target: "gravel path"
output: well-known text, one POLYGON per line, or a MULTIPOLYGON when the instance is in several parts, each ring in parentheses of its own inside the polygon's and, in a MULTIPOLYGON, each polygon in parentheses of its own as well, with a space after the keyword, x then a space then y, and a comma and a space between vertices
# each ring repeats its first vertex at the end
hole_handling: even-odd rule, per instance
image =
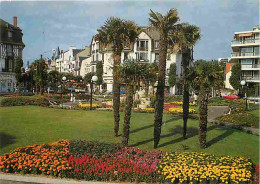
POLYGON ((208 122, 212 122, 216 120, 216 118, 222 116, 228 112, 229 111, 229 107, 227 106, 209 106, 208 109, 208 122))

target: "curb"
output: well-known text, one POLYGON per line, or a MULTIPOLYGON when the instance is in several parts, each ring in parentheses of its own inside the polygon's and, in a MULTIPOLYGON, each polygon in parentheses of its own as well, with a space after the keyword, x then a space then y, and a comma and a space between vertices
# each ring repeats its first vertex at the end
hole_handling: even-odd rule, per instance
MULTIPOLYGON (((0 173, 0 183, 3 184, 121 184, 119 183, 100 182, 96 181, 86 181, 69 179, 61 178, 57 179, 53 178, 45 177, 41 175, 37 177, 38 176, 28 176, 16 174, 14 174, 0 173)), ((129 184, 127 183, 122 183, 125 184, 129 184)))

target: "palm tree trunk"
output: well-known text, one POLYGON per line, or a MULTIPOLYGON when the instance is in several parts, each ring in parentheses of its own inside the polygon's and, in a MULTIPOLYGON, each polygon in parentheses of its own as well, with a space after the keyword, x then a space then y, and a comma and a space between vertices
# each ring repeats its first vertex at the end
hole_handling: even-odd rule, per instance
POLYGON ((207 113, 208 97, 208 93, 203 89, 201 89, 199 93, 199 137, 200 147, 202 148, 206 148, 206 142, 207 124, 207 113))
POLYGON ((119 78, 119 74, 117 70, 117 66, 120 64, 121 58, 120 54, 115 54, 114 59, 113 77, 113 102, 114 120, 114 136, 116 137, 118 136, 119 128, 120 116, 119 112, 120 108, 120 87, 119 78))
POLYGON ((188 72, 188 68, 191 57, 191 53, 190 49, 184 49, 183 54, 182 52, 183 61, 182 65, 183 75, 183 108, 183 138, 186 139, 187 125, 188 118, 189 114, 189 87, 187 79, 188 72))
POLYGON ((156 94, 155 108, 154 121, 154 148, 157 148, 160 140, 161 129, 163 116, 164 101, 164 97, 165 79, 166 62, 167 52, 167 43, 168 45, 167 39, 167 35, 161 32, 160 37, 161 38, 159 44, 160 45, 159 52, 159 65, 158 82, 156 94))
POLYGON ((145 96, 148 97, 149 91, 149 81, 146 81, 145 86, 146 84, 145 89, 145 96))
POLYGON ((125 111, 124 122, 123 129, 122 144, 125 146, 129 145, 128 144, 129 136, 130 124, 131 112, 133 104, 133 98, 134 90, 133 85, 128 85, 127 88, 126 96, 125 107, 125 111))

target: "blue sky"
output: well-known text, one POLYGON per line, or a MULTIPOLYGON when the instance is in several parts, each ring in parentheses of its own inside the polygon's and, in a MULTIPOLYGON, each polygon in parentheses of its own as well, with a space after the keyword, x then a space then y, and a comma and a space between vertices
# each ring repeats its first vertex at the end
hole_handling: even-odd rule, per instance
POLYGON ((0 17, 9 23, 13 23, 13 16, 18 16, 18 25, 23 31, 23 40, 26 46, 23 53, 24 64, 28 61, 32 62, 34 59, 39 58, 42 53, 44 57, 51 57, 51 50, 59 46, 60 49, 67 50, 69 46, 75 46, 78 48, 82 48, 90 44, 92 36, 97 33, 96 30, 101 26, 108 17, 113 16, 135 21, 140 26, 145 26, 149 25, 148 18, 150 9, 164 14, 171 8, 177 8, 180 18, 180 22, 186 22, 196 25, 200 27, 202 36, 195 47, 194 58, 210 60, 222 57, 229 57, 231 52, 230 44, 233 38, 234 32, 241 31, 252 30, 253 26, 259 25, 259 0, 186 0, 156 1, 151 1, 58 1, 21 1, 0 2, 0 17))

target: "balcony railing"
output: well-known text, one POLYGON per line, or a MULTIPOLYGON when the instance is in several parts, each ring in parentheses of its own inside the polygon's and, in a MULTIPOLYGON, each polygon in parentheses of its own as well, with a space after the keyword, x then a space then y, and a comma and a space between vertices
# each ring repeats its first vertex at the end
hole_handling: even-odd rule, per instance
POLYGON ((232 45, 241 44, 256 43, 260 43, 260 39, 251 39, 247 40, 233 40, 231 43, 232 45))
POLYGON ((260 53, 258 52, 233 52, 235 53, 231 53, 231 57, 235 57, 246 56, 260 56, 260 53))
POLYGON ((241 67, 241 69, 246 69, 259 68, 260 70, 260 64, 242 64, 241 67))
POLYGON ((252 80, 260 80, 260 76, 258 75, 256 76, 243 76, 242 75, 241 80, 247 80, 245 81, 252 80))
POLYGON ((148 47, 137 47, 137 51, 148 51, 148 47))

